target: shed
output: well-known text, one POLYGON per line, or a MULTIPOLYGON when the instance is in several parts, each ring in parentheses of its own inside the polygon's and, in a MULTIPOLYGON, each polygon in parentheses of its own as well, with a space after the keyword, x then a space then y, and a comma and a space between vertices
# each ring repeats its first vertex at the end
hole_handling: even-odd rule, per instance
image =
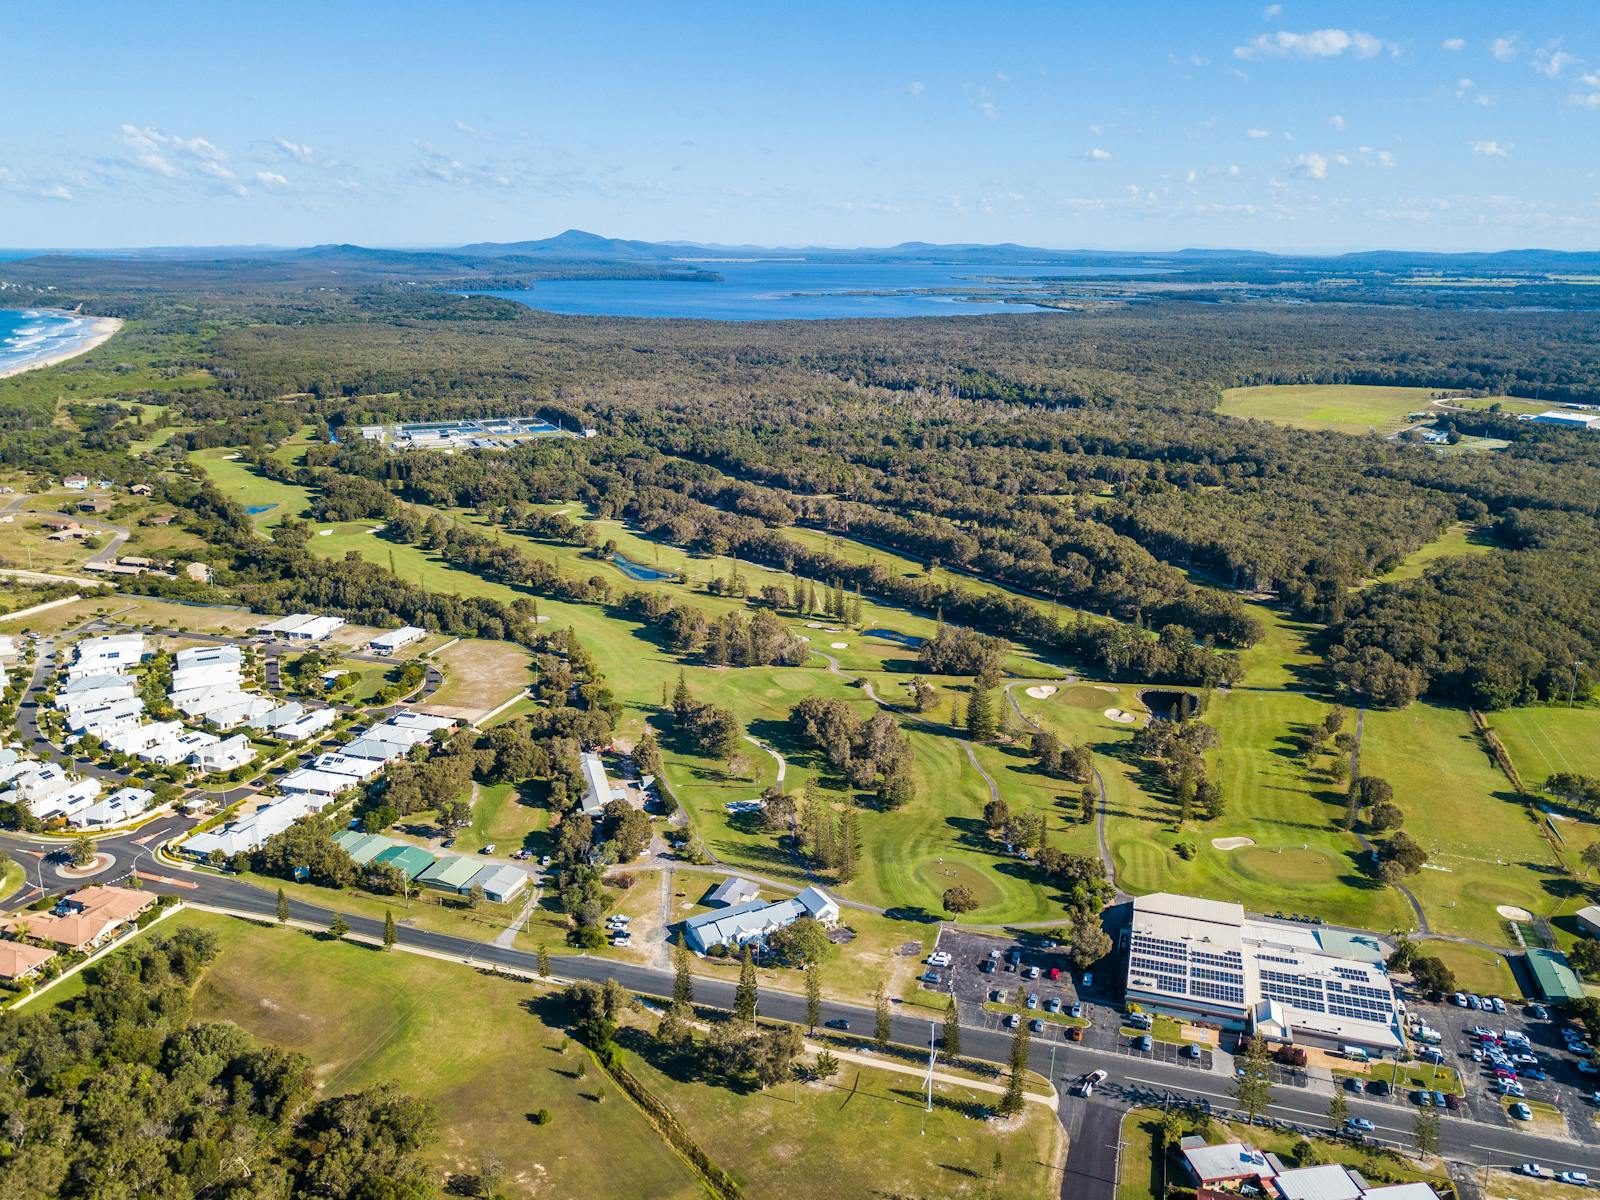
POLYGON ((526 873, 508 864, 494 864, 481 868, 469 883, 468 890, 473 886, 481 888, 485 897, 492 902, 504 903, 512 899, 528 885, 528 877, 526 873))
POLYGON ((1589 935, 1600 937, 1600 906, 1589 905, 1577 911, 1574 916, 1581 928, 1589 935))
POLYGON ((403 843, 394 845, 375 856, 372 860, 376 864, 394 867, 404 873, 408 879, 416 879, 436 862, 436 857, 427 851, 415 846, 403 843))
POLYGON ((1583 986, 1564 954, 1541 948, 1529 948, 1526 952, 1526 962, 1535 982, 1535 986, 1542 999, 1553 1002, 1565 1002, 1581 999, 1585 994, 1583 986))
POLYGON ((709 904, 723 906, 732 906, 756 899, 759 895, 759 888, 752 881, 736 876, 731 876, 720 883, 713 889, 707 898, 709 904))
POLYGON ((417 877, 420 883, 440 890, 462 894, 469 891, 473 880, 480 870, 480 862, 469 857, 460 855, 451 855, 437 860, 417 877))

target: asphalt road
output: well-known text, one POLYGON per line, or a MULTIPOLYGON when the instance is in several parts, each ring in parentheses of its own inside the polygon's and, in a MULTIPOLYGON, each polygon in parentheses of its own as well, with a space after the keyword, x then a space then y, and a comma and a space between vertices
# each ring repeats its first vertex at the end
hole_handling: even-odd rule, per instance
MULTIPOLYGON (((1095 1068, 1108 1070, 1109 1078, 1089 1101, 1064 1096, 1060 1114, 1072 1140, 1062 1194, 1077 1200, 1108 1200, 1114 1193, 1117 1133, 1122 1114, 1137 1104, 1183 1103, 1224 1111, 1233 1109, 1228 1080, 1217 1074, 1102 1049, 1034 1043, 1030 1065, 1064 1091, 1074 1077, 1095 1068)), ((1565 1138, 1542 1137, 1515 1127, 1491 1126, 1455 1116, 1440 1121, 1440 1147, 1449 1160, 1473 1166, 1538 1161, 1549 1167, 1600 1171, 1600 1155, 1565 1138)), ((118 861, 166 878, 145 881, 151 890, 273 919, 277 908, 274 894, 231 878, 158 866, 147 856, 157 843, 152 841, 145 847, 122 846, 118 861)), ((552 958, 552 972, 561 978, 600 981, 613 977, 635 993, 670 997, 674 974, 669 970, 577 955, 557 955, 552 958)), ((536 954, 404 926, 398 932, 401 943, 478 966, 498 965, 531 974, 537 971, 536 954)), ((1350 1111, 1375 1123, 1372 1139, 1407 1147, 1414 1139, 1411 1110, 1350 1097, 1350 1111)), ((1326 1098, 1279 1087, 1267 1115, 1284 1123, 1326 1132, 1326 1098)), ((997 1031, 966 1027, 962 1034, 964 1056, 997 1063, 1008 1062, 1012 1037, 997 1031)), ((761 995, 760 1011, 764 1016, 804 1024, 805 997, 768 990, 761 995)), ((901 1009, 892 1016, 892 1039, 905 1045, 926 1046, 933 1021, 901 1009)), ((733 1007, 733 982, 696 979, 696 1003, 727 1009, 733 1007)), ((843 1018, 863 1034, 874 1026, 872 1009, 830 1001, 824 1004, 824 1020, 843 1018)), ((323 925, 332 920, 333 910, 290 901, 293 918, 323 925)), ((346 915, 353 932, 378 939, 382 934, 381 921, 346 915)))

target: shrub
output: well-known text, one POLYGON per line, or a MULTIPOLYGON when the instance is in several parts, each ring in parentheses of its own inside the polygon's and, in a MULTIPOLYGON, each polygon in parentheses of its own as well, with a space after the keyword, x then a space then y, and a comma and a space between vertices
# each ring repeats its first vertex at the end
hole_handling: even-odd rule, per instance
POLYGON ((1183 860, 1192 860, 1197 853, 1197 849, 1194 843, 1185 841, 1177 843, 1174 848, 1175 853, 1183 860))
POLYGON ((543 1107, 528 1115, 531 1123, 537 1126, 543 1126, 549 1124, 552 1119, 551 1111, 543 1107))

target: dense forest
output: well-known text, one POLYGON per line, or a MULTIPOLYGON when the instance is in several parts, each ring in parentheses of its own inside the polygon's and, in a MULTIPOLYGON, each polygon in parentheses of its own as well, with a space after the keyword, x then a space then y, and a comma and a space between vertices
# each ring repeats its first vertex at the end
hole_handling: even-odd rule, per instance
MULTIPOLYGON (((1488 708, 1590 688, 1600 656, 1590 596, 1600 568, 1600 438, 1483 413, 1452 417, 1459 430, 1506 441, 1498 452, 1448 455, 1377 438, 1294 430, 1215 414, 1221 388, 1271 382, 1400 384, 1600 402, 1600 318, 1592 313, 1254 302, 1198 303, 1178 297, 1079 312, 929 320, 725 324, 555 317, 494 300, 392 286, 416 263, 329 253, 350 276, 342 289, 322 286, 316 261, 123 267, 92 287, 81 266, 7 264, 6 274, 76 291, 97 308, 135 316, 127 346, 151 349, 161 370, 209 369, 211 385, 175 390, 168 399, 189 425, 173 449, 239 444, 268 471, 290 471, 263 451, 304 420, 330 435, 295 472, 319 491, 319 519, 370 515, 394 521, 388 536, 427 545, 466 567, 563 599, 620 604, 603 579, 569 578, 484 536, 408 520, 406 503, 468 507, 508 529, 561 540, 563 530, 530 527, 529 502, 576 498, 669 543, 777 566, 819 586, 879 596, 987 633, 1051 649, 1106 675, 1208 685, 1237 679, 1237 654, 1262 634, 1239 594, 1253 592, 1325 626, 1333 681, 1351 700, 1398 705, 1420 694, 1488 708), (485 455, 392 455, 339 435, 364 422, 500 412, 538 413, 599 428, 604 436, 485 455), (1460 520, 1480 525, 1495 541, 1485 556, 1443 559, 1410 583, 1362 588, 1460 520), (835 533, 959 573, 918 578, 847 560, 793 535, 799 528, 835 533), (1010 594, 960 585, 960 573, 1002 585, 1010 594)), ((319 562, 291 544, 251 546, 247 523, 199 490, 178 496, 234 550, 240 599, 269 606, 304 605, 522 639, 525 611, 417 594, 375 566, 319 562)), ((128 472, 126 427, 88 412, 71 440, 23 388, 0 386, 7 461, 56 470, 75 445, 108 471, 128 472)), ((698 630, 693 613, 651 613, 692 653, 729 657, 730 635, 748 648, 749 630, 698 630)), ((793 652, 762 633, 762 659, 793 652)), ((426 265, 431 272, 488 269, 475 263, 426 265)))

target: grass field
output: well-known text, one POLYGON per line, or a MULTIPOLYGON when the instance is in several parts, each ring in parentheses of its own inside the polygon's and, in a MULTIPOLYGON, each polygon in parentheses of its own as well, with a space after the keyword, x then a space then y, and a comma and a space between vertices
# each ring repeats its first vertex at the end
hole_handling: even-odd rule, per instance
POLYGON ((535 986, 412 955, 396 954, 216 915, 191 913, 177 919, 215 931, 222 940, 222 953, 199 984, 195 1006, 201 1019, 231 1020, 266 1041, 299 1051, 315 1062, 321 1088, 330 1095, 389 1080, 435 1103, 442 1118, 441 1135, 432 1152, 442 1186, 447 1173, 475 1174, 493 1157, 504 1165, 508 1187, 514 1196, 695 1197, 702 1195, 687 1167, 662 1143, 641 1116, 590 1064, 585 1078, 575 1078, 584 1053, 534 1013, 543 993, 535 986), (549 1125, 535 1128, 525 1117, 543 1107, 554 1115, 549 1125), (597 1154, 601 1145, 627 1146, 627 1153, 597 1154), (593 1099, 600 1089, 611 1093, 604 1104, 593 1099))
POLYGON ((473 803, 471 824, 457 833, 455 852, 464 854, 477 852, 485 844, 495 844, 499 855, 524 847, 540 855, 549 852, 537 835, 545 834, 549 826, 550 810, 541 803, 535 803, 531 791, 510 783, 479 786, 473 803))
POLYGON ((309 502, 309 493, 303 488, 269 479, 253 470, 247 463, 233 456, 239 452, 227 448, 218 447, 190 452, 190 460, 205 471, 215 485, 229 498, 249 509, 268 506, 265 511, 252 514, 252 520, 258 529, 267 530, 281 523, 286 516, 304 516, 309 502))
POLYGON ((1538 790, 1548 776, 1561 772, 1572 772, 1600 778, 1600 709, 1580 707, 1541 706, 1519 708, 1488 714, 1489 723, 1505 745, 1524 783, 1529 789, 1538 790))
POLYGON ((1391 432, 1405 425, 1408 414, 1426 411, 1432 398, 1440 393, 1436 389, 1347 385, 1271 385, 1224 390, 1217 412, 1231 417, 1260 419, 1288 427, 1356 434, 1391 432))
MULTIPOLYGON (((702 1195, 688 1171, 605 1077, 567 1037, 543 1018, 554 1011, 541 988, 418 956, 392 954, 235 919, 194 912, 177 919, 217 931, 224 949, 196 990, 200 1018, 232 1020, 262 1039, 300 1051, 316 1064, 319 1083, 329 1094, 389 1080, 436 1103, 442 1118, 441 1136, 431 1154, 441 1174, 475 1174, 491 1157, 503 1163, 511 1196, 689 1197, 702 1195), (525 1117, 543 1107, 554 1120, 536 1128, 525 1117)), ((903 1194, 1045 1196, 1059 1151, 1056 1121, 1043 1106, 1030 1105, 1026 1117, 1001 1127, 966 1114, 993 1098, 953 1083, 936 1086, 936 1111, 924 1118, 917 1077, 852 1065, 827 1084, 776 1087, 764 1093, 735 1090, 704 1082, 662 1057, 641 1029, 650 1019, 635 1016, 623 1034, 630 1068, 665 1101, 709 1155, 736 1176, 751 1195, 868 1196, 903 1194), (998 1150, 1001 1174, 991 1181, 998 1150), (764 1152, 750 1153, 754 1135, 764 1152)))
POLYGON ((1452 526, 1442 535, 1413 552, 1388 572, 1368 582, 1367 586, 1379 583, 1396 583, 1420 577, 1428 566, 1445 557, 1481 555, 1489 552, 1493 544, 1485 532, 1463 522, 1452 526))
POLYGON ((24 874, 22 866, 9 856, 0 853, 0 900, 7 898, 24 884, 24 874))
POLYGON ((1508 999, 1520 996, 1521 990, 1507 961, 1503 956, 1477 947, 1442 941, 1431 940, 1421 943, 1424 954, 1440 958, 1455 974, 1458 988, 1481 995, 1496 995, 1508 999))
POLYGON ((1495 945, 1508 944, 1496 906, 1510 905, 1548 916, 1560 898, 1563 871, 1529 811, 1478 741, 1466 712, 1418 702, 1401 711, 1367 711, 1361 753, 1361 772, 1387 778, 1406 817, 1406 831, 1429 851, 1430 865, 1407 882, 1426 910, 1431 925, 1440 931, 1470 936, 1495 945))

